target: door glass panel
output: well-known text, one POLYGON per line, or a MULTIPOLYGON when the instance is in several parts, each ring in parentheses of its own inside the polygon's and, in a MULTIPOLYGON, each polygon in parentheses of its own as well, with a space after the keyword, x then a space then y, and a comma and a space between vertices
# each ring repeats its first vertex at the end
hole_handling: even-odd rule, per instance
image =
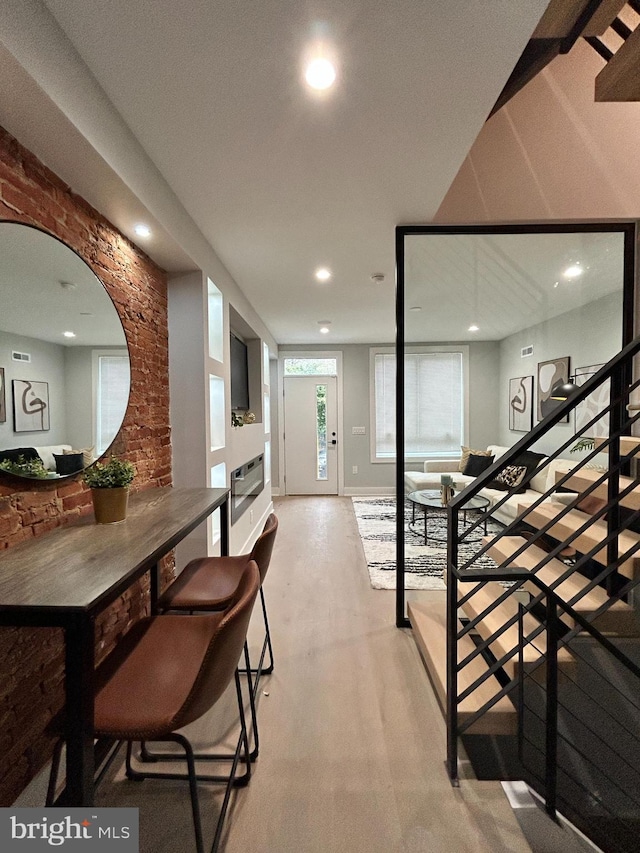
POLYGON ((327 394, 327 388, 326 384, 316 385, 316 420, 317 442, 317 478, 320 480, 327 480, 327 412, 326 408, 327 394))
POLYGON ((336 358, 309 358, 305 357, 295 358, 284 358, 284 376, 303 375, 337 375, 337 362, 336 358))

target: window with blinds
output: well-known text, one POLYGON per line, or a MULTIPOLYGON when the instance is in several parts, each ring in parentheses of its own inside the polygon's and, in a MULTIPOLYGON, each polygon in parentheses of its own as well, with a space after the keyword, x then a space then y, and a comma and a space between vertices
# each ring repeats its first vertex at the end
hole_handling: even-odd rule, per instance
MULTIPOLYGON (((425 352, 405 352, 405 457, 442 457, 459 455, 464 433, 464 384, 463 353, 452 351, 431 351, 425 352)), ((396 353, 376 353, 374 359, 375 459, 395 458, 396 364, 396 353)))
POLYGON ((100 355, 97 359, 96 418, 96 455, 101 455, 111 444, 121 425, 129 398, 130 378, 129 360, 128 355, 117 355, 100 355))

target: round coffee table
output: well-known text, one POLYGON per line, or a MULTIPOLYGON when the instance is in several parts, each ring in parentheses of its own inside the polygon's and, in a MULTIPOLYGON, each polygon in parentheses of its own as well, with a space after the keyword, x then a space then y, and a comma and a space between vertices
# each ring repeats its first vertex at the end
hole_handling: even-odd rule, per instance
MULTIPOLYGON (((437 514, 447 510, 447 506, 442 504, 440 491, 419 490, 409 493, 407 497, 412 505, 412 518, 408 525, 415 533, 414 527, 416 520, 416 507, 421 507, 424 527, 424 544, 427 545, 429 537, 428 530, 428 516, 429 510, 437 514)), ((490 504, 489 499, 481 496, 477 496, 468 500, 460 513, 463 526, 467 526, 471 522, 467 522, 467 512, 486 509, 490 504)), ((431 534, 430 538, 434 541, 441 542, 446 541, 445 538, 431 534)), ((484 535, 487 535, 487 516, 484 517, 483 524, 484 535)))

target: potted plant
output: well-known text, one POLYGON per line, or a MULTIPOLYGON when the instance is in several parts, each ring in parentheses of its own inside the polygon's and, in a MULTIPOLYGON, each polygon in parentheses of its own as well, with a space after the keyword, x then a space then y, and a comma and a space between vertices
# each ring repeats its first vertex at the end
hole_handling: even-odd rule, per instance
POLYGON ((45 479, 49 477, 50 472, 48 472, 40 458, 30 459, 27 460, 23 455, 19 455, 15 460, 6 459, 0 462, 0 470, 17 476, 40 479, 45 479))
POLYGON ((125 520, 127 506, 129 487, 134 478, 136 471, 132 463, 112 456, 105 464, 98 462, 85 470, 83 474, 84 483, 91 489, 96 523, 100 524, 115 523, 125 520))

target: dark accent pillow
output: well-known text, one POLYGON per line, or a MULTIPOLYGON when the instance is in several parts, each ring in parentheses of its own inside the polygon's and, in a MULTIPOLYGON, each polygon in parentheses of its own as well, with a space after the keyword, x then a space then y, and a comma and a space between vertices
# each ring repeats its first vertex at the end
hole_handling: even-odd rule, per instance
POLYGON ((520 493, 524 492, 528 489, 530 475, 532 475, 540 464, 540 462, 546 458, 544 454, 528 450, 522 452, 512 463, 513 466, 523 466, 527 469, 523 478, 526 482, 521 488, 517 490, 520 493))
POLYGON ((462 473, 466 475, 477 477, 492 465, 494 461, 494 456, 480 455, 471 453, 468 459, 463 472, 462 473))
POLYGON ((56 466, 56 472, 60 475, 68 475, 76 473, 83 469, 83 454, 82 452, 74 454, 53 454, 56 466))
POLYGON ((21 455, 25 461, 30 461, 36 459, 41 459, 34 447, 26 447, 24 448, 20 448, 4 450, 0 450, 0 462, 8 460, 15 463, 21 455))

